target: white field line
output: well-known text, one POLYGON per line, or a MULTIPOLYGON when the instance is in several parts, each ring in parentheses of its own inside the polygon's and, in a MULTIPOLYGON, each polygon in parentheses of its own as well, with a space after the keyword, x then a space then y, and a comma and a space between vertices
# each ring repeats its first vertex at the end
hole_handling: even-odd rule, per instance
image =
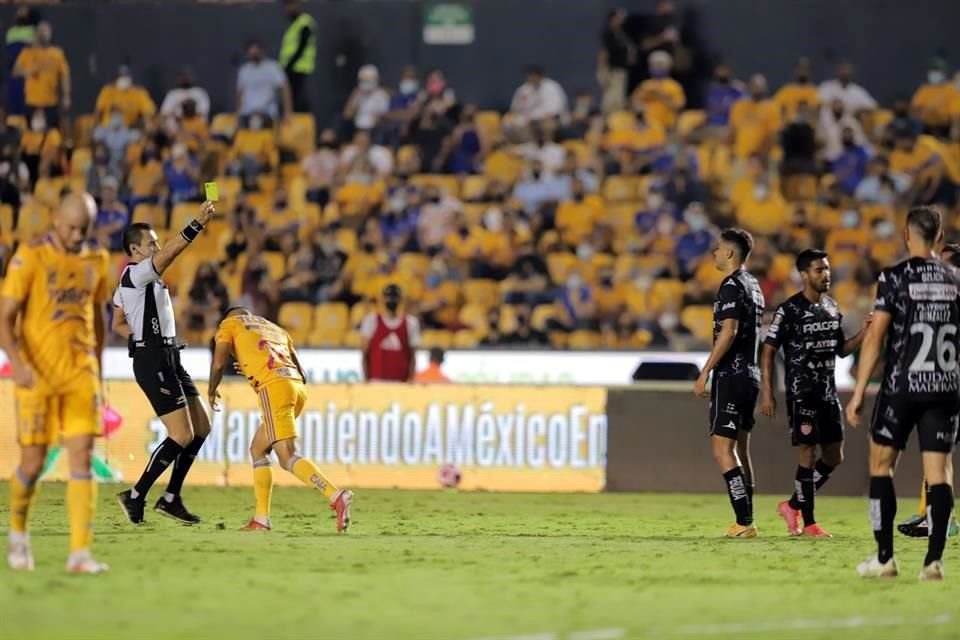
POLYGON ((651 630, 646 633, 651 636, 696 636, 779 631, 863 628, 895 626, 944 625, 954 620, 952 614, 941 614, 936 616, 921 618, 889 617, 873 617, 861 616, 838 619, 801 619, 771 622, 691 625, 651 630))
POLYGON ((627 632, 621 628, 610 628, 608 629, 597 629, 574 632, 567 634, 562 634, 551 632, 533 634, 489 637, 472 639, 475 640, 618 640, 624 637, 627 632))

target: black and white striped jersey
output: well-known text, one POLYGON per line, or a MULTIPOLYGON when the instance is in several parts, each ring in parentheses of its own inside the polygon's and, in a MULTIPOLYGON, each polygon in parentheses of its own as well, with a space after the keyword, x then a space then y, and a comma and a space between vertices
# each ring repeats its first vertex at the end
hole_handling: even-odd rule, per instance
POLYGON ((134 341, 148 347, 158 347, 167 345, 176 338, 174 311, 168 289, 155 269, 151 258, 141 262, 129 264, 122 272, 119 285, 113 297, 113 304, 124 313, 127 321, 133 332, 132 337, 134 341))

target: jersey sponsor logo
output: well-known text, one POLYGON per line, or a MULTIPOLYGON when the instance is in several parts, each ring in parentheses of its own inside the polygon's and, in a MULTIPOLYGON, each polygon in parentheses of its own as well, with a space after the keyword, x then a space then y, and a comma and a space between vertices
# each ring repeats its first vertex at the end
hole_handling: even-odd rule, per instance
POLYGON ((957 289, 956 285, 950 283, 936 282, 922 282, 908 284, 908 292, 910 299, 920 301, 934 301, 955 302, 957 299, 957 289))
POLYGON ((805 333, 811 333, 825 331, 835 331, 839 329, 841 323, 837 320, 832 320, 828 321, 825 321, 806 323, 802 325, 802 331, 805 333))
POLYGON ((723 305, 722 304, 721 310, 726 310, 734 308, 737 306, 737 302, 729 302, 723 305))
POLYGON ((810 311, 805 311, 802 317, 802 319, 814 318, 815 314, 810 311))

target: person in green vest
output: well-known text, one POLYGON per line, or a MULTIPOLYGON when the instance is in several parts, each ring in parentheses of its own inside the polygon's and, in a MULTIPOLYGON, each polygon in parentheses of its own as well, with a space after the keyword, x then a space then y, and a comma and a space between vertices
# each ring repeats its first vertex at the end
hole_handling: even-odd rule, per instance
POLYGON ((5 50, 7 66, 7 85, 6 110, 8 115, 25 115, 24 78, 13 74, 13 69, 20 52, 34 42, 35 36, 35 29, 38 19, 34 10, 26 6, 22 6, 17 9, 15 20, 5 34, 5 50))
POLYGON ((300 0, 284 0, 285 11, 291 23, 283 37, 279 57, 279 62, 286 74, 291 89, 294 111, 301 113, 310 111, 307 95, 307 79, 315 70, 317 34, 316 23, 313 17, 303 11, 300 0))

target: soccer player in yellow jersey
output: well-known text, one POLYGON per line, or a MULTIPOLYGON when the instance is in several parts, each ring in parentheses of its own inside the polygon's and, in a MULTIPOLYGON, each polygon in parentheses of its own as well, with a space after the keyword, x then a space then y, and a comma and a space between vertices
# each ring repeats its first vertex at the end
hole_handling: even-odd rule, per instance
POLYGON ((104 250, 95 250, 86 245, 97 213, 94 201, 89 194, 71 194, 64 199, 46 237, 18 248, 0 289, 0 346, 9 356, 16 390, 18 439, 21 451, 20 463, 10 482, 10 522, 8 563, 13 570, 33 570, 34 563, 28 530, 29 515, 48 448, 62 438, 69 455, 70 478, 67 485, 66 504, 70 528, 67 572, 96 574, 106 570, 108 566, 95 560, 90 552, 97 489, 91 475, 91 458, 95 437, 101 433, 100 408, 100 358, 105 330, 103 304, 109 300, 108 281, 109 257, 104 250))
POLYGON ((330 502, 330 508, 337 513, 336 531, 344 533, 349 525, 353 492, 336 488, 324 475, 314 462, 297 454, 295 441, 298 434, 295 421, 302 411, 306 400, 305 376, 290 337, 282 328, 242 307, 232 307, 227 313, 216 334, 208 394, 211 407, 218 411, 219 394, 217 390, 230 355, 234 356, 242 372, 258 395, 263 420, 255 434, 250 448, 254 470, 255 516, 243 530, 271 530, 270 507, 273 479, 269 453, 273 450, 282 466, 307 485, 320 491, 330 502))

